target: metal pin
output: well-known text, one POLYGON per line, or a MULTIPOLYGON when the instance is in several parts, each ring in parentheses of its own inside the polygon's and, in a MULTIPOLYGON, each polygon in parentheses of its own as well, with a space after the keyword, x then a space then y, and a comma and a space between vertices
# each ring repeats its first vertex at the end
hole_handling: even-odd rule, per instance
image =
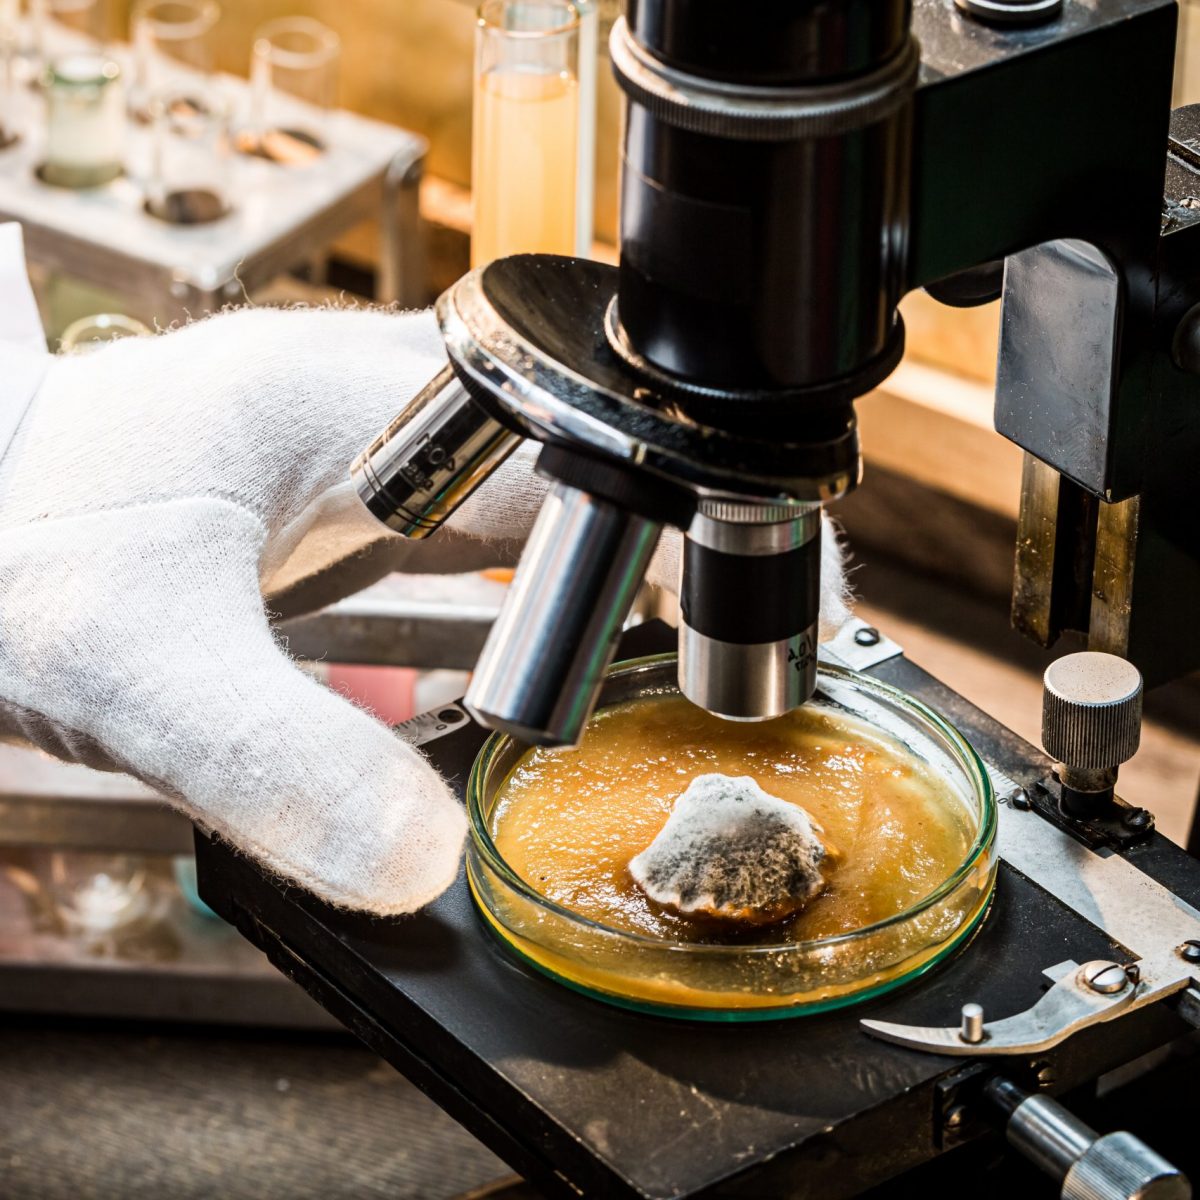
POLYGON ((965 1044, 980 1044, 984 1039, 984 1014, 982 1006, 977 1003, 969 1003, 962 1006, 960 1038, 965 1044))

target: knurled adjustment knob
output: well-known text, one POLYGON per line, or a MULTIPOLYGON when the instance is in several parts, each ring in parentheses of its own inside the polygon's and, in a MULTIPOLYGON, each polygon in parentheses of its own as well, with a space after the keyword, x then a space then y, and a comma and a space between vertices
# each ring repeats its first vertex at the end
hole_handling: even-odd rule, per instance
POLYGON ((1133 664, 1115 655, 1098 652, 1080 652, 1061 657, 1048 667, 1044 676, 1042 739, 1045 750, 1055 761, 1080 772, 1117 767, 1131 758, 1139 747, 1143 688, 1141 674, 1133 664))

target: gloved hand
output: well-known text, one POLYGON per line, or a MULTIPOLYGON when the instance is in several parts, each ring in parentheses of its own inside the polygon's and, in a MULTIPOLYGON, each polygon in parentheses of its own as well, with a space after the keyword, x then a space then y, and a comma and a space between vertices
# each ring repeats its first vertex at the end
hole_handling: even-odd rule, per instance
MULTIPOLYGON (((414 910, 438 895, 455 877, 465 831, 462 808, 424 758, 369 715, 297 670, 271 633, 262 596, 289 615, 349 593, 387 572, 470 569, 510 549, 499 542, 526 536, 546 486, 532 471, 533 445, 521 448, 429 543, 413 543, 386 533, 361 507, 348 479, 348 463, 445 361, 432 316, 356 311, 263 309, 224 314, 157 337, 122 341, 52 363, 0 466, 0 732, 21 735, 61 758, 130 773, 161 790, 197 823, 224 836, 276 871, 336 904, 386 915, 414 910)), ((833 536, 826 536, 826 624, 843 620, 840 554, 833 536)), ((652 575, 674 581, 679 539, 665 542, 652 575)))

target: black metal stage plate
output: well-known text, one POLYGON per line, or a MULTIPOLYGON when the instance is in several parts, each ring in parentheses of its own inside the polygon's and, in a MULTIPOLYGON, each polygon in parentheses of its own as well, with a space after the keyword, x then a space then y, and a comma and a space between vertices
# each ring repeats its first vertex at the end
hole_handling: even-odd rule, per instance
MULTIPOLYGON (((548 1195, 672 1200, 684 1197, 836 1197, 852 1195, 932 1159, 951 1146, 940 1120, 962 1080, 978 1072, 970 1060, 929 1055, 873 1040, 857 1027, 864 1015, 920 1024, 953 1024, 964 1001, 981 1001, 991 1020, 1029 1007, 1049 984, 1041 970, 1060 962, 1122 955, 1104 934, 1003 863, 992 910, 971 945, 921 979, 877 1000, 826 1014, 753 1024, 686 1022, 625 1011, 576 994, 517 963, 488 932, 473 907, 464 876, 422 913, 402 919, 365 919, 332 909, 267 874, 222 843, 197 836, 197 856, 202 897, 348 1027, 548 1195)), ((1065 1091, 1181 1035, 1187 1026, 1159 1004, 1079 1035, 1036 1062, 1005 1060, 1005 1073, 1029 1081, 1036 1066, 1055 1092, 1065 1091)), ((1046 758, 902 657, 870 672, 920 697, 960 727, 987 760, 1021 784, 1043 777, 1046 758)), ((1200 903, 1200 865, 1159 837, 1139 854, 1138 866, 1200 903)), ((432 763, 461 790, 486 731, 469 722, 425 746, 432 763)), ((623 658, 674 644, 674 632, 653 622, 626 637, 623 658)))

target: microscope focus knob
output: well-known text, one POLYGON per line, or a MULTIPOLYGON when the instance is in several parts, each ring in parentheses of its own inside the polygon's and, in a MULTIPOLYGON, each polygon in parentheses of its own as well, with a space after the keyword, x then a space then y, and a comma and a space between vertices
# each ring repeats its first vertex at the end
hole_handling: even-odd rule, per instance
POLYGON ((1189 1200, 1193 1192, 1186 1176, 1135 1136, 1124 1130, 1098 1137, 1070 1167, 1062 1183, 1061 1196, 1064 1200, 1189 1200))
POLYGON ((1003 1116, 1006 1140, 1013 1148, 1059 1184, 1061 1200, 1191 1200, 1193 1190, 1187 1177, 1133 1134, 1123 1131, 1100 1135, 1054 1099, 1043 1095, 1031 1095, 1004 1077, 994 1077, 984 1087, 984 1098, 1003 1116))
POLYGON ((1044 675, 1042 742, 1048 755, 1075 773, 1114 769, 1135 755, 1140 738, 1143 687, 1140 672, 1133 664, 1117 656, 1098 652, 1079 652, 1062 657, 1049 666, 1044 675))

